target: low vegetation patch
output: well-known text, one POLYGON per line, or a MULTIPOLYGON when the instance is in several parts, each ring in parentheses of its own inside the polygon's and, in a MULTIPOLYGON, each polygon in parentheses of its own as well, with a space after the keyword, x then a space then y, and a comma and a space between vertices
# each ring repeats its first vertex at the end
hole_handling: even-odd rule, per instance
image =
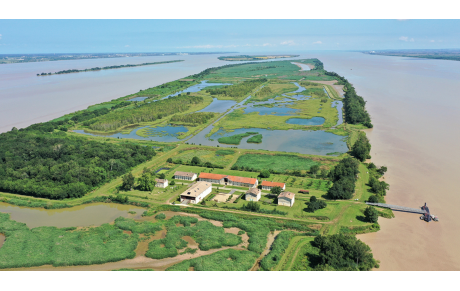
POLYGON ((309 158, 305 158, 294 155, 282 155, 248 154, 244 154, 239 157, 236 163, 232 166, 232 170, 248 170, 253 171, 270 170, 271 173, 284 173, 288 170, 306 171, 310 169, 311 166, 315 165, 319 165, 321 164, 309 158))
POLYGON ((261 270, 265 270, 267 271, 271 270, 278 264, 287 248, 292 237, 299 234, 291 231, 281 231, 277 236, 273 244, 272 244, 270 252, 262 259, 261 264, 261 270))
POLYGON ((246 132, 246 133, 231 135, 232 136, 223 137, 219 138, 218 141, 220 143, 226 144, 230 144, 239 145, 242 139, 249 136, 257 134, 257 132, 246 132))

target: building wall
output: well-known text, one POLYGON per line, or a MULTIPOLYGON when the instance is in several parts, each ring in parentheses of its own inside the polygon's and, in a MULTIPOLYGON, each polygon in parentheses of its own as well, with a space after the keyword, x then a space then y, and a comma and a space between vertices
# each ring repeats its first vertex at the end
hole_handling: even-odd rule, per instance
POLYGON ((294 202, 289 199, 284 197, 281 198, 278 198, 278 205, 288 206, 291 207, 293 203, 291 202, 294 202))
POLYGON ((198 196, 197 197, 195 201, 193 201, 191 202, 195 204, 201 202, 205 197, 211 193, 212 189, 211 185, 209 188, 204 191, 198 196))
POLYGON ((193 181, 197 178, 196 173, 193 177, 183 176, 175 176, 174 175, 175 179, 184 180, 193 181))
POLYGON ((203 181, 215 184, 224 184, 223 179, 219 180, 211 179, 204 178, 200 178, 200 181, 203 181))

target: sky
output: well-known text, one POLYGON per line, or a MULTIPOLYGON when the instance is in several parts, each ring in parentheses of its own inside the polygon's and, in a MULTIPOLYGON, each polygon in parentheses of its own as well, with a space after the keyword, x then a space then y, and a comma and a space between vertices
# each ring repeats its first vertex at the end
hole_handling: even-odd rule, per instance
POLYGON ((369 50, 392 49, 437 49, 460 48, 460 20, 248 20, 91 20, 36 20, 0 19, 0 54, 53 53, 97 53, 120 52, 208 52, 273 53, 277 52, 288 53, 316 50, 369 50))

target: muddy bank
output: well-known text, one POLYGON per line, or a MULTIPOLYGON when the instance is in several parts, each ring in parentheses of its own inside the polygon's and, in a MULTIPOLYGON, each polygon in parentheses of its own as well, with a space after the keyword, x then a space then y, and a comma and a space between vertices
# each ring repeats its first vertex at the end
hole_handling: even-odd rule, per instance
POLYGON ((111 223, 119 216, 130 218, 139 219, 145 210, 144 208, 128 205, 124 205, 112 203, 95 203, 76 206, 71 208, 55 209, 32 208, 16 206, 0 202, 0 212, 10 213, 12 220, 25 223, 29 228, 33 228, 41 226, 70 227, 95 226, 99 226, 105 223, 111 223), (135 214, 128 213, 133 210, 135 214))

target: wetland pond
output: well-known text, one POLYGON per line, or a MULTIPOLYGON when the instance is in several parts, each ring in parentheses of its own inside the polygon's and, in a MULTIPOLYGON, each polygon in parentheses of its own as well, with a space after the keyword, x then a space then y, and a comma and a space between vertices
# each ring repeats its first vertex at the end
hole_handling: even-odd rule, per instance
POLYGON ((290 124, 307 125, 322 125, 325 121, 326 120, 322 117, 314 117, 309 119, 301 118, 291 118, 286 121, 286 123, 290 124))
POLYGON ((348 149, 343 136, 336 135, 328 132, 318 130, 316 131, 294 130, 270 130, 258 128, 241 128, 228 133, 221 130, 215 133, 208 139, 201 133, 189 140, 192 143, 211 146, 230 147, 236 145, 227 145, 218 143, 217 139, 221 137, 244 133, 249 131, 253 132, 257 132, 263 136, 262 143, 256 144, 247 142, 248 137, 242 139, 238 148, 249 149, 260 149, 272 151, 293 152, 304 154, 308 154, 325 155, 329 153, 338 152, 343 153, 348 151, 348 149))
POLYGON ((29 228, 33 228, 43 226, 67 227, 88 226, 99 226, 105 223, 112 223, 116 218, 121 216, 129 218, 139 219, 145 210, 144 208, 128 205, 124 205, 112 203, 97 203, 80 205, 71 208, 53 209, 34 208, 22 207, 0 202, 0 212, 6 213, 10 213, 12 220, 25 223, 29 228), (130 214, 129 211, 133 211, 137 214, 130 214))
POLYGON ((153 127, 147 126, 141 127, 137 127, 127 134, 119 132, 114 134, 95 134, 88 132, 84 130, 74 130, 74 132, 93 136, 101 136, 115 138, 130 138, 135 139, 156 141, 163 142, 176 142, 181 140, 177 138, 179 133, 186 132, 189 130, 183 126, 174 126, 168 125, 166 126, 153 127), (146 130, 147 137, 143 137, 137 134, 137 130, 147 129, 146 130))

